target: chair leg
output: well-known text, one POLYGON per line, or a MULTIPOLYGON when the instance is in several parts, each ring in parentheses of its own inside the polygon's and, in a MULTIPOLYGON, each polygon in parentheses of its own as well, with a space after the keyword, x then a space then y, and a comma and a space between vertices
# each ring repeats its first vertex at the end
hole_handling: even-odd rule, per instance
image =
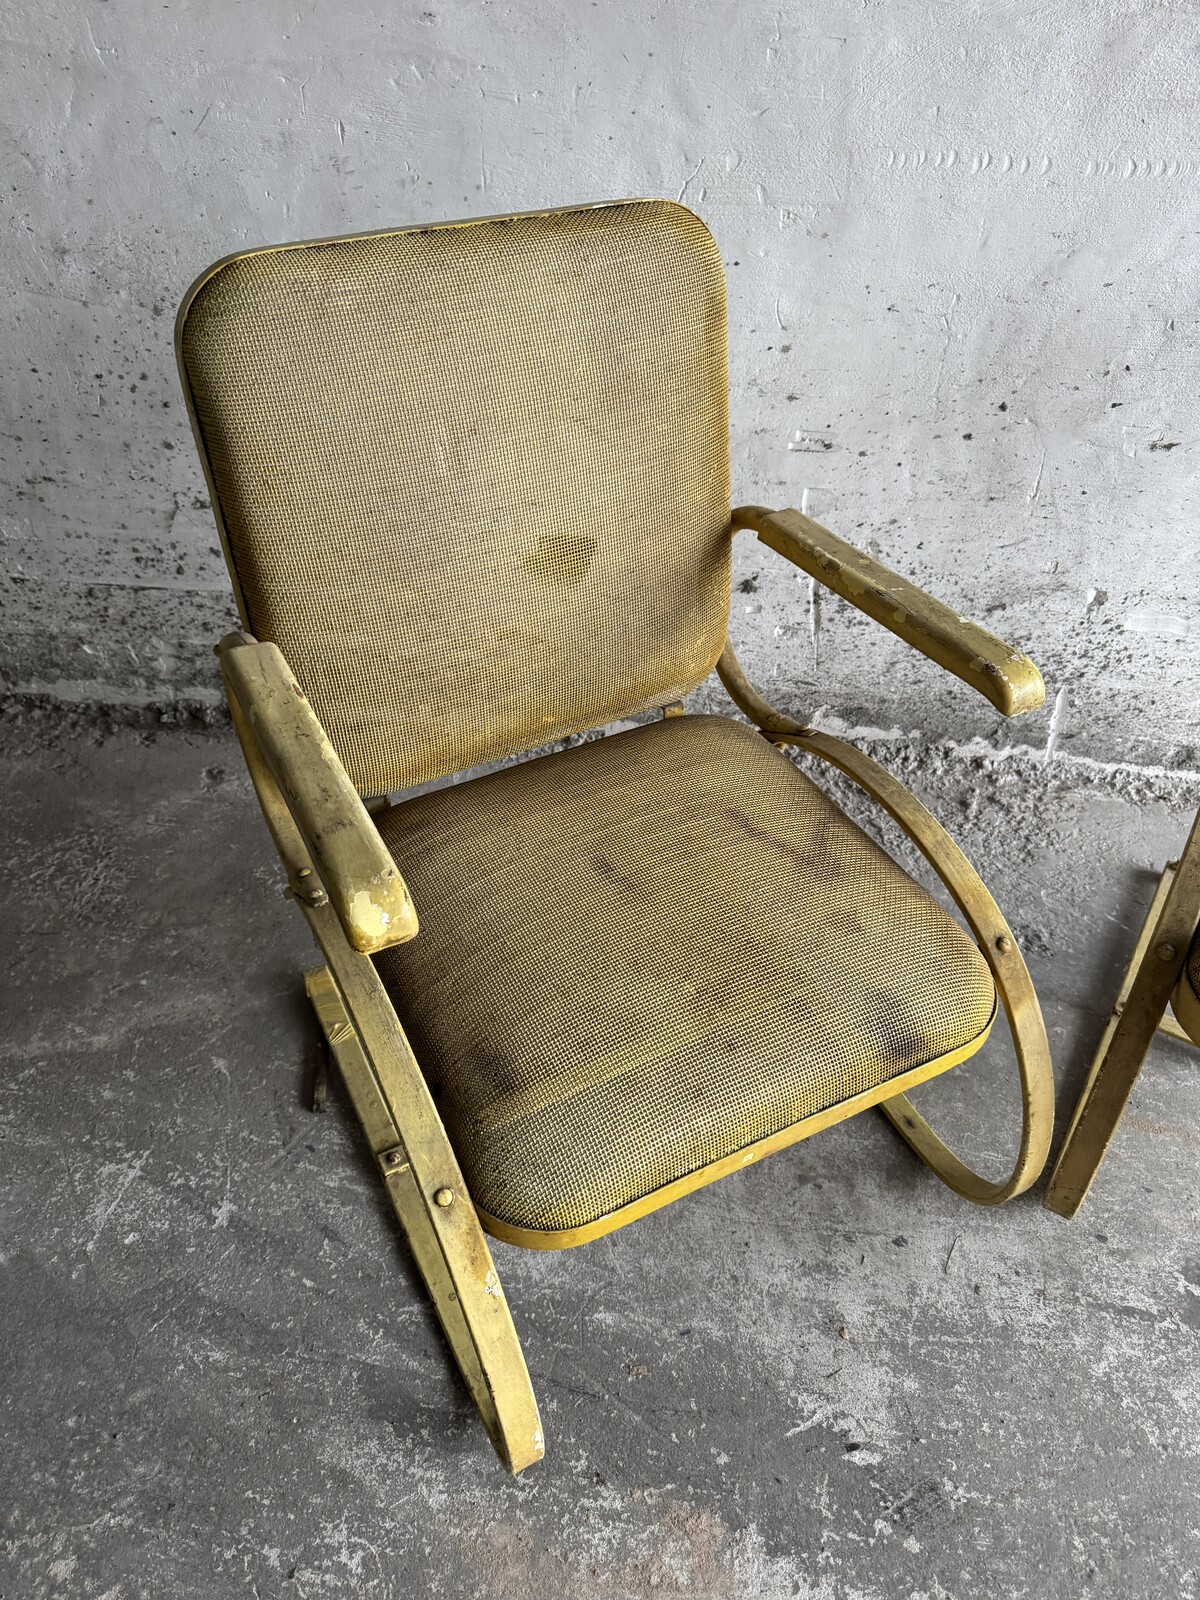
POLYGON ((1162 874, 1046 1190, 1043 1204, 1065 1218, 1073 1217, 1084 1200, 1112 1140, 1156 1031, 1175 1032, 1164 1024, 1168 1001, 1181 973, 1200 910, 1200 820, 1198 816, 1180 862, 1166 866, 1162 874))
POLYGON ((317 1044, 314 1054, 310 1102, 310 1108, 315 1113, 325 1113, 327 1106, 330 1046, 323 1032, 317 1044))
POLYGON ((456 1203, 451 1188, 437 1189, 433 1197, 438 1222, 433 1220, 392 1112, 338 988, 327 967, 305 974, 306 988, 376 1160, 394 1210, 406 1236, 464 1380, 499 1455, 514 1474, 541 1458, 544 1448, 540 1419, 519 1343, 482 1230, 466 1194, 456 1203))

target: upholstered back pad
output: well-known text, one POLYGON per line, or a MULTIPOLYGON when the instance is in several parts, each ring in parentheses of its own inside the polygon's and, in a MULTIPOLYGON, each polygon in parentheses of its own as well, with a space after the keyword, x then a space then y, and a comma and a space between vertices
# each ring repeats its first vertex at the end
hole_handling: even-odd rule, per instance
POLYGON ((727 365, 723 267, 711 236, 688 210, 655 200, 375 235, 243 254, 215 267, 184 302, 179 325, 180 367, 249 629, 282 649, 362 793, 404 788, 676 699, 706 677, 724 642, 729 603, 727 365))

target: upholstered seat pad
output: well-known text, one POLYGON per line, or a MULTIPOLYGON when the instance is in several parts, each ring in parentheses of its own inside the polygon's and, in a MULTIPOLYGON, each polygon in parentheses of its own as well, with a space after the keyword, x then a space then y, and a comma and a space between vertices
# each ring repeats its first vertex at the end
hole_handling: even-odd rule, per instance
POLYGON ((411 888, 421 924, 418 938, 375 959, 438 1104, 476 1205, 511 1226, 548 1232, 580 1227, 807 1117, 969 1044, 987 1031, 996 1003, 991 974, 975 944, 951 917, 792 763, 752 729, 725 717, 670 718, 401 803, 379 817, 380 828, 411 888))

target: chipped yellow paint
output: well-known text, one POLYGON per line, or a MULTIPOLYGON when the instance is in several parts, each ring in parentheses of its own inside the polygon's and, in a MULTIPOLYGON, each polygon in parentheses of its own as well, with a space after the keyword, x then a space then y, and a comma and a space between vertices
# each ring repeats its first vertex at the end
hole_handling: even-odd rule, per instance
MULTIPOLYGON (((248 724, 258 751, 302 837, 323 886, 354 950, 371 955, 416 936, 419 924, 407 887, 365 806, 280 650, 272 643, 260 643, 245 633, 232 633, 222 640, 218 649, 226 690, 248 724)), ((303 903, 319 904, 310 890, 295 891, 303 903)))
POLYGON ((392 920, 392 913, 376 899, 376 890, 363 888, 356 891, 350 896, 348 904, 349 917, 362 938, 368 938, 374 941, 386 940, 390 943, 389 931, 392 920))

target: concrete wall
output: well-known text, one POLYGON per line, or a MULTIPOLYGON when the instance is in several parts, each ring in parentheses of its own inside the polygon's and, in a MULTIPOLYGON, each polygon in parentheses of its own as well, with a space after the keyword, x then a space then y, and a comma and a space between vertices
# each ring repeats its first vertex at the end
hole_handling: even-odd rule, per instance
POLYGON ((735 496, 807 508, 1036 655, 1060 709, 1006 729, 986 705, 828 597, 814 609, 808 585, 751 547, 743 559, 734 623, 748 663, 782 703, 869 724, 1030 741, 1103 757, 1197 765, 1197 237, 1200 155, 1194 101, 1200 17, 1191 5, 1132 0, 1041 6, 1001 3, 773 4, 485 3, 233 4, 233 0, 10 0, 4 12, 4 284, 2 528, 9 597, 0 666, 8 686, 78 698, 149 701, 214 693, 210 646, 232 611, 174 374, 171 321, 182 290, 209 259, 245 244, 635 193, 682 197, 710 222, 730 266, 735 496))

